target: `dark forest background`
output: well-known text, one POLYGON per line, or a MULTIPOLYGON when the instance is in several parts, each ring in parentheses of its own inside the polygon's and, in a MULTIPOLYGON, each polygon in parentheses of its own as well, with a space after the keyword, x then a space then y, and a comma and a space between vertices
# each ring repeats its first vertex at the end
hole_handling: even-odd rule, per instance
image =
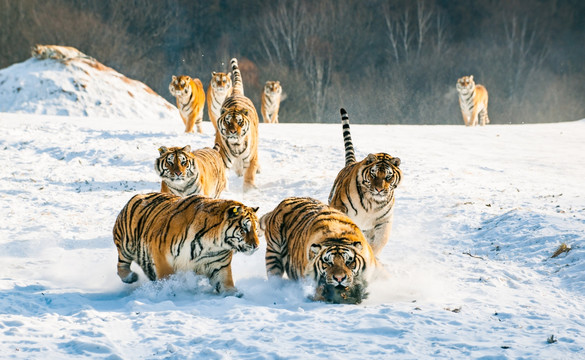
POLYGON ((339 122, 339 107, 347 107, 352 123, 395 124, 462 124, 455 87, 456 79, 473 73, 476 82, 486 86, 490 94, 489 117, 494 124, 567 121, 585 118, 585 0, 501 0, 419 0, 402 1, 358 0, 289 1, 267 0, 151 0, 0 0, 0 69, 28 59, 33 44, 51 44, 72 46, 126 75, 145 83, 174 104, 168 90, 171 76, 184 74, 200 78, 207 88, 212 71, 227 71, 230 58, 238 57, 244 78, 245 91, 259 109, 261 88, 266 80, 280 80, 287 97, 281 104, 280 122, 339 122))

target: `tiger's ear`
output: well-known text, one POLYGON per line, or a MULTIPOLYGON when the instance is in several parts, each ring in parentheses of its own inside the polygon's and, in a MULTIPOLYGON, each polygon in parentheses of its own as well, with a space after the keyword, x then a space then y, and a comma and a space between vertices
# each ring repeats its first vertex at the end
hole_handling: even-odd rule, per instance
POLYGON ((212 77, 215 77, 216 73, 214 70, 211 74, 212 74, 212 77))
POLYGON ((310 246, 309 253, 309 260, 313 260, 317 255, 319 252, 321 248, 321 245, 317 244, 313 244, 310 246))
POLYGON ((231 73, 226 74, 229 76, 227 77, 231 79, 231 73))
POLYGON ((370 164, 376 161, 377 160, 377 156, 374 154, 369 154, 366 159, 366 164, 370 164))
POLYGON ((183 151, 188 153, 191 152, 191 146, 189 145, 187 145, 181 149, 183 151))
POLYGON ((173 82, 177 80, 176 76, 174 75, 172 75, 172 80, 173 82))
POLYGON ((168 148, 164 146, 160 146, 162 147, 158 148, 159 154, 161 155, 167 152, 168 150, 168 148))
POLYGON ((221 115, 223 115, 227 110, 227 109, 222 107, 221 110, 220 116, 221 115))
POLYGON ((363 246, 361 242, 354 242, 352 245, 359 250, 362 250, 363 248, 363 246))
POLYGON ((241 207, 237 205, 231 207, 227 210, 228 216, 229 218, 237 216, 241 213, 241 207))
POLYGON ((254 207, 251 209, 255 212, 253 213, 257 213, 257 212, 259 208, 260 207, 254 207))
POLYGON ((393 158, 392 158, 391 162, 394 166, 399 167, 401 163, 401 162, 400 158, 395 157, 393 158))
POLYGON ((470 80, 473 80, 473 75, 471 75, 469 76, 470 80))

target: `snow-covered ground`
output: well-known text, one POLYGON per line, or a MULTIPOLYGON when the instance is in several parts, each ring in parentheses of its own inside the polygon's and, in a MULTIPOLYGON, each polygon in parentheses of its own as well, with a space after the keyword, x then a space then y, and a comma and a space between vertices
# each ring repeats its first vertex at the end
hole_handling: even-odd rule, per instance
MULTIPOLYGON (((241 298, 216 296, 205 279, 182 273, 166 281, 148 282, 143 275, 133 286, 122 283, 116 273, 117 253, 110 234, 118 212, 134 194, 159 190, 160 182, 152 167, 161 145, 202 147, 213 145, 213 126, 204 122, 205 135, 184 134, 182 122, 176 113, 165 114, 155 102, 139 104, 150 116, 114 115, 91 116, 97 99, 91 98, 84 117, 73 116, 73 105, 63 101, 0 113, 0 213, 0 358, 32 359, 104 358, 117 359, 583 359, 585 351, 585 121, 532 125, 494 125, 472 128, 461 126, 351 126, 358 159, 381 150, 401 158, 405 181, 398 187, 393 232, 380 257, 392 277, 369 286, 370 297, 359 305, 335 305, 309 301, 307 285, 265 278, 264 257, 265 241, 253 256, 235 255, 233 268, 236 285, 245 295, 241 298), (550 258, 562 242, 573 250, 550 258), (69 116, 38 115, 68 111, 69 116)), ((220 196, 260 207, 259 215, 269 211, 287 196, 310 196, 326 202, 333 180, 345 161, 340 124, 261 124, 259 152, 262 171, 257 177, 258 190, 242 194, 242 180, 231 171, 229 189, 220 196)), ((0 92, 27 74, 40 61, 32 60, 28 67, 0 86, 0 92)), ((117 105, 116 93, 100 92, 100 104, 117 105)), ((16 106, 0 96, 0 109, 16 106)), ((39 84, 30 98, 48 89, 39 84)), ((137 106, 130 98, 123 105, 130 108, 137 106)), ((351 120, 360 116, 347 108, 351 120)), ((5 68, 0 74, 8 78, 5 68)))

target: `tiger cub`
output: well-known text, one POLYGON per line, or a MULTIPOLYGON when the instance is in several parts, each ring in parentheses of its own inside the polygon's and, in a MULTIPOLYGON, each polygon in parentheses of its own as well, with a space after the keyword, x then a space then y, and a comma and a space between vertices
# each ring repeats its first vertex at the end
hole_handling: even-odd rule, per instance
POLYGON ((481 126, 484 126, 490 122, 487 111, 488 103, 488 94, 487 89, 483 86, 474 82, 473 75, 472 75, 459 78, 456 85, 457 90, 459 93, 459 102, 464 124, 467 126, 474 126, 478 124, 478 117, 481 122, 481 126))
POLYGON ((207 102, 209 118, 217 132, 217 120, 221 113, 221 109, 224 99, 231 94, 232 88, 231 73, 213 72, 207 91, 207 102))
POLYGON ((196 125, 198 133, 203 133, 201 124, 203 116, 203 112, 205 103, 205 93, 201 82, 198 78, 193 79, 187 75, 177 76, 172 75, 172 80, 169 85, 169 90, 172 96, 176 97, 177 106, 185 126, 185 133, 193 133, 196 125))
POLYGON ((237 59, 233 58, 231 63, 233 78, 233 83, 232 94, 226 98, 222 106, 221 113, 217 122, 218 130, 216 133, 216 143, 220 144, 220 151, 226 168, 233 168, 238 176, 244 176, 243 185, 244 191, 251 189, 256 187, 254 182, 256 173, 259 169, 258 156, 258 116, 255 108, 250 99, 245 96, 243 86, 241 74, 239 69, 237 59))
POLYGON ((60 62, 65 63, 72 59, 85 59, 94 60, 94 59, 81 52, 77 49, 73 47, 66 46, 52 45, 45 45, 35 44, 31 49, 31 55, 36 58, 40 60, 51 59, 56 60, 60 62))
POLYGON ((400 183, 402 178, 402 172, 399 167, 400 159, 385 153, 370 154, 360 162, 356 161, 350 130, 348 113, 342 107, 341 112, 344 142, 345 146, 345 166, 338 174, 335 180, 328 199, 330 205, 348 215, 359 227, 363 231, 376 257, 388 241, 392 227, 393 211, 395 201, 394 190, 400 183))
POLYGON ((191 271, 209 278, 210 283, 219 294, 240 296, 234 285, 231 268, 232 257, 235 252, 252 253, 260 246, 257 234, 258 220, 256 213, 258 208, 250 208, 236 201, 210 198, 194 195, 184 198, 170 194, 161 193, 137 194, 127 203, 117 217, 113 230, 113 239, 118 251, 117 273, 123 282, 130 283, 137 281, 138 275, 129 268, 134 261, 141 267, 145 275, 152 281, 165 278, 177 272, 191 271))
POLYGON ((191 152, 191 147, 188 145, 184 147, 174 147, 168 148, 163 146, 159 148, 159 156, 155 161, 154 168, 161 178, 161 192, 168 193, 184 197, 186 196, 199 194, 214 198, 219 198, 221 192, 225 189, 227 184, 225 169, 217 145, 213 148, 203 148, 191 152))
MULTIPOLYGON (((333 300, 330 298, 324 298, 325 293, 333 289, 340 291, 357 288, 364 292, 368 281, 372 279, 378 264, 371 248, 359 228, 349 217, 337 210, 312 198, 291 197, 284 200, 272 211, 261 217, 259 226, 264 233, 267 244, 265 259, 268 276, 282 277, 285 272, 290 280, 313 280, 318 286, 313 300, 333 300)), ((353 294, 355 302, 360 302, 363 294, 353 294)), ((332 302, 344 302, 340 299, 332 302)))
POLYGON ((263 119, 263 123, 278 123, 278 114, 280 105, 282 90, 281 86, 279 81, 267 81, 265 85, 262 93, 261 102, 261 112, 263 119))

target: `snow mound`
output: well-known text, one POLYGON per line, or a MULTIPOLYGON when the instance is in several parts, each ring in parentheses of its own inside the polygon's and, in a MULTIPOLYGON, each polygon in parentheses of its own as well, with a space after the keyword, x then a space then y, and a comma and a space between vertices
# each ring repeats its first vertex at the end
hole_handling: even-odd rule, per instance
POLYGON ((48 45, 36 45, 32 50, 33 57, 25 61, 0 70, 0 112, 25 113, 49 115, 136 118, 181 118, 176 108, 142 82, 130 79, 96 60, 71 47, 48 45))

